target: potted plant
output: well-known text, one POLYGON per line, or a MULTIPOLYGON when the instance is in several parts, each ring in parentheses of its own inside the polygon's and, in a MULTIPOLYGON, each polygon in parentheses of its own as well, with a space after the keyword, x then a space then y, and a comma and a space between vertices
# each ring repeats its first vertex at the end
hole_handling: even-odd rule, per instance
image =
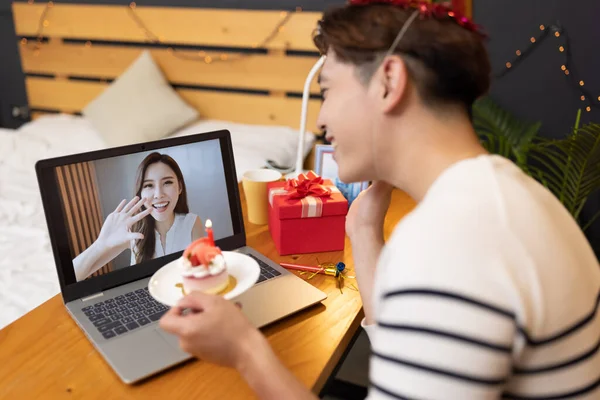
POLYGON ((600 124, 593 123, 580 127, 581 110, 578 112, 574 129, 563 139, 548 139, 539 135, 541 123, 530 123, 520 120, 499 106, 490 97, 479 99, 473 106, 473 123, 482 143, 489 152, 509 158, 525 172, 541 183, 555 195, 578 222, 584 232, 600 217, 600 209, 585 224, 581 220, 581 212, 590 195, 600 188, 600 124))

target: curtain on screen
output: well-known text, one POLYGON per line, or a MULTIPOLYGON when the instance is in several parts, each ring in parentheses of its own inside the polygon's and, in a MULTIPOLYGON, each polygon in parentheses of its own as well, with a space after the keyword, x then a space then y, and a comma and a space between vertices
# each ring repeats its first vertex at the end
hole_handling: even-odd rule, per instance
MULTIPOLYGON (((64 166, 57 168, 57 176, 66 216, 68 233, 70 238, 71 250, 74 258, 90 246, 98 237, 103 221, 102 212, 97 188, 95 168, 93 163, 87 162, 64 166)), ((113 263, 109 262, 89 277, 105 274, 113 270, 113 263)))

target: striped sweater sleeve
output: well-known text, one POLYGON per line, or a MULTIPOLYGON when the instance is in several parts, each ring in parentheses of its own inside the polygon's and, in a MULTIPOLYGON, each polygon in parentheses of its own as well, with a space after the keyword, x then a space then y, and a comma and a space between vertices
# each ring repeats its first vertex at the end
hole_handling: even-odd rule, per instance
POLYGON ((511 367, 511 355, 515 330, 514 320, 510 312, 473 298, 448 291, 416 287, 396 290, 385 293, 376 325, 371 327, 372 349, 370 380, 370 400, 391 398, 406 399, 420 398, 437 399, 463 399, 498 398, 505 386, 511 367))
POLYGON ((383 271, 375 290, 375 324, 365 327, 371 343, 369 400, 390 399, 496 399, 501 397, 512 369, 512 356, 517 329, 516 316, 509 300, 513 296, 507 288, 505 276, 498 272, 502 268, 486 257, 457 254, 451 250, 444 255, 444 251, 431 255, 407 250, 402 255, 392 251, 387 258, 387 265, 380 265, 383 271))
POLYGON ((368 337, 371 339, 372 335, 374 335, 373 332, 375 328, 375 324, 367 324, 365 319, 363 317, 363 320, 361 322, 361 326, 365 331, 366 332, 368 337))

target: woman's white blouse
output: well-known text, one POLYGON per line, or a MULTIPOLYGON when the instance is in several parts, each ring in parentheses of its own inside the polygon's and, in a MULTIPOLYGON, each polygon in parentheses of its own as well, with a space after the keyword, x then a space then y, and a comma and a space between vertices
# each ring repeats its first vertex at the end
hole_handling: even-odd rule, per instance
MULTIPOLYGON (((175 252, 182 251, 192 242, 192 230, 195 222, 198 216, 192 213, 188 213, 186 214, 176 214, 173 224, 166 235, 165 245, 164 249, 161 241, 160 234, 155 229, 155 252, 153 258, 161 257, 175 252)), ((136 264, 134 252, 132 250, 131 255, 131 265, 136 264)))

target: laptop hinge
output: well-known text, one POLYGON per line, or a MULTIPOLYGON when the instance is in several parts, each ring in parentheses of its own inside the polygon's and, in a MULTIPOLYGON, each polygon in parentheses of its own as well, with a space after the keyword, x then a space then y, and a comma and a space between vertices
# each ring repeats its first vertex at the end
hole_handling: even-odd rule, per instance
POLYGON ((96 298, 99 297, 103 296, 103 292, 101 292, 96 294, 95 294, 81 299, 81 301, 85 302, 96 298))

